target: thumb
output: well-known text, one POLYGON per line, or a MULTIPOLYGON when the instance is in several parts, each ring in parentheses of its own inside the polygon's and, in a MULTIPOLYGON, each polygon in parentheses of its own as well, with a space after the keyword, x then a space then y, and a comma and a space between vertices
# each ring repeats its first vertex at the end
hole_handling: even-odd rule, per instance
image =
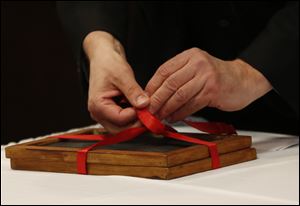
POLYGON ((136 81, 133 74, 128 74, 128 73, 125 75, 121 75, 123 76, 118 79, 119 80, 116 85, 122 92, 126 97, 131 104, 133 106, 137 108, 143 108, 149 105, 150 101, 150 99, 148 96, 139 85, 136 81))

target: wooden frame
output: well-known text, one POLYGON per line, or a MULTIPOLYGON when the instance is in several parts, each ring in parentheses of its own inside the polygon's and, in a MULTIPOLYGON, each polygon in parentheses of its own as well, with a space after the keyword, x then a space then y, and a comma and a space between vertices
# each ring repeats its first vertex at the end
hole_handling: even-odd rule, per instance
MULTIPOLYGON (((211 161, 207 147, 202 145, 192 145, 188 143, 177 142, 173 140, 170 144, 164 142, 166 138, 146 134, 146 136, 134 142, 121 143, 112 147, 108 146, 94 149, 88 152, 87 165, 88 174, 95 175, 124 175, 140 177, 166 179, 170 179, 205 171, 211 169, 211 161), (152 140, 148 143, 144 143, 147 139, 152 140)), ((80 144, 92 144, 91 142, 67 141, 55 138, 47 137, 46 138, 12 146, 6 148, 6 157, 11 159, 11 169, 55 172, 77 173, 77 167, 76 163, 77 153, 80 144)), ((188 135, 199 138, 211 138, 218 146, 218 150, 220 155, 221 167, 256 159, 256 152, 254 148, 251 148, 251 137, 234 135, 229 136, 219 135, 195 134, 188 133, 188 135)), ((92 128, 79 131, 75 133, 88 133, 99 132, 99 129, 92 128)))

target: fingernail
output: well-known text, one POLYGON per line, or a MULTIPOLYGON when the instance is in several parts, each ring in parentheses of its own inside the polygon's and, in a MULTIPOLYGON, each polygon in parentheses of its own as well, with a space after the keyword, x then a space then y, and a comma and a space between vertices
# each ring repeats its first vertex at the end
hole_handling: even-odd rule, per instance
POLYGON ((137 102, 137 106, 141 106, 147 102, 149 98, 147 98, 149 97, 145 95, 141 95, 137 97, 136 102, 137 102))

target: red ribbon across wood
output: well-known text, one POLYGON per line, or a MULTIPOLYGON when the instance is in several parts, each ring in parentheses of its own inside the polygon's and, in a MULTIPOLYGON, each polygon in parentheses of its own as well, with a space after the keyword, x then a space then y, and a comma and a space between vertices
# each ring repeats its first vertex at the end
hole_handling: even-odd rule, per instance
MULTIPOLYGON (((137 137, 143 133, 147 131, 167 137, 179 140, 196 144, 205 145, 208 147, 211 159, 212 164, 212 168, 215 169, 220 167, 220 161, 219 157, 216 143, 210 142, 187 136, 177 132, 176 130, 169 126, 164 124, 146 109, 137 110, 137 115, 139 119, 143 125, 143 127, 130 128, 118 133, 114 135, 110 134, 100 135, 89 135, 85 134, 63 135, 53 136, 53 138, 70 139, 82 140, 91 141, 100 141, 92 145, 82 149, 78 151, 77 156, 77 170, 79 174, 87 174, 87 155, 90 150, 97 146, 101 146, 110 145, 122 142, 128 141, 137 137)), ((187 124, 199 130, 212 134, 237 134, 233 126, 224 123, 206 122, 201 122, 183 121, 187 124)))

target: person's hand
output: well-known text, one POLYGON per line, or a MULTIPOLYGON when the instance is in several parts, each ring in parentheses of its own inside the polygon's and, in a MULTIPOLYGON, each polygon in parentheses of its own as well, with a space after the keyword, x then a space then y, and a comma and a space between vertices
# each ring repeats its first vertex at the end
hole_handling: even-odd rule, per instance
POLYGON ((265 94, 273 88, 265 77, 260 72, 241 60, 237 59, 232 61, 224 61, 212 56, 206 52, 196 48, 192 48, 181 53, 161 65, 148 83, 145 90, 151 97, 149 109, 152 113, 157 115, 159 119, 166 119, 171 122, 181 120, 195 112, 207 106, 217 108, 224 111, 234 111, 241 110, 252 102, 265 94))
POLYGON ((111 35, 105 32, 97 31, 87 35, 83 42, 83 48, 89 60, 90 68, 89 86, 88 109, 92 118, 98 122, 108 130, 109 132, 114 133, 118 132, 126 128, 138 126, 140 124, 136 120, 136 113, 134 108, 142 108, 148 106, 149 102, 149 98, 135 80, 134 74, 130 66, 126 60, 125 53, 121 44, 111 35), (124 109, 117 105, 113 98, 120 95, 124 95, 133 107, 124 108, 124 109))

